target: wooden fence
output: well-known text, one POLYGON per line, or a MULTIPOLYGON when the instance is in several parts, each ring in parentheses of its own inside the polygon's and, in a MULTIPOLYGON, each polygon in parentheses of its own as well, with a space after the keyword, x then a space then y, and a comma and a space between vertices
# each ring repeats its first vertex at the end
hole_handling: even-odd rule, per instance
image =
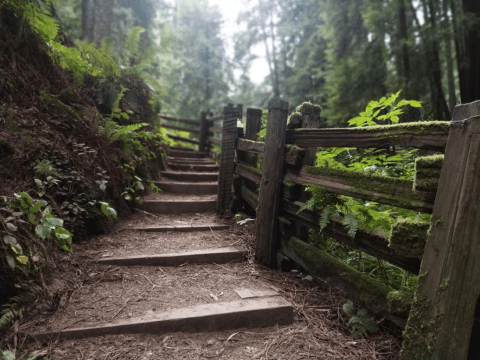
POLYGON ((455 110, 452 122, 427 122, 359 128, 319 129, 319 108, 307 103, 300 108, 300 114, 293 115, 287 127, 288 104, 281 100, 272 100, 269 108, 265 142, 257 142, 256 136, 260 128, 262 111, 247 108, 245 132, 236 128, 236 119, 241 117, 241 107, 227 106, 221 116, 209 117, 202 113, 199 136, 199 150, 208 154, 211 142, 221 147, 218 201, 218 211, 225 213, 243 211, 257 216, 256 260, 271 267, 294 261, 312 274, 343 290, 350 299, 405 328, 401 359, 477 359, 480 353, 480 307, 478 303, 480 292, 480 227, 478 223, 480 204, 480 102, 458 106, 455 110), (304 188, 312 184, 317 185, 333 193, 432 214, 432 223, 395 224, 390 239, 380 233, 373 234, 360 229, 352 239, 342 222, 333 220, 321 231, 329 237, 420 276, 414 299, 363 274, 308 243, 308 229, 319 230, 320 212, 311 210, 298 211, 308 198, 304 188), (416 178, 411 181, 328 168, 314 167, 317 147, 385 148, 393 145, 445 152, 444 156, 437 156, 425 161, 417 161, 416 178), (263 157, 262 168, 257 168, 257 156, 263 157), (214 125, 221 120, 223 125, 214 125), (221 133, 223 137, 212 136, 221 133))

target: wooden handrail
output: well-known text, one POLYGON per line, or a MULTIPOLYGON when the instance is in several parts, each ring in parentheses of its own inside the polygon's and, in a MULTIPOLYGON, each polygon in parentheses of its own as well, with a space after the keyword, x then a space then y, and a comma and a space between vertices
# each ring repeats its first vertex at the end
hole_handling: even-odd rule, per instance
POLYGON ((176 121, 191 124, 199 124, 199 120, 191 119, 176 118, 172 116, 165 115, 161 115, 160 113, 159 117, 163 119, 171 121, 176 121))
POLYGON ((186 142, 194 144, 199 144, 199 141, 197 140, 192 139, 179 136, 168 134, 167 135, 167 136, 175 140, 180 141, 186 142))
POLYGON ((184 131, 196 134, 199 134, 200 131, 197 129, 193 129, 181 127, 165 124, 160 125, 164 128, 181 131, 184 131))

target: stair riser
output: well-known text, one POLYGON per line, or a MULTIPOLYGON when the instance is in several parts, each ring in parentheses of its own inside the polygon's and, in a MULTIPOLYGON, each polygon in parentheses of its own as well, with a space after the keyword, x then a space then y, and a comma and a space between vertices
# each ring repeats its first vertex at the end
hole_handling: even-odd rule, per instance
POLYGON ((204 158, 206 157, 205 153, 194 152, 186 151, 172 150, 167 153, 168 156, 182 158, 204 158))
POLYGON ((171 183, 167 183, 155 182, 155 185, 161 189, 162 191, 181 194, 192 195, 210 195, 217 194, 218 184, 193 184, 171 183))
POLYGON ((184 173, 171 173, 166 172, 162 173, 162 175, 167 178, 174 180, 192 182, 199 182, 218 181, 218 174, 206 174, 184 173))
POLYGON ((166 214, 178 214, 195 213, 199 213, 214 212, 216 209, 216 200, 208 201, 157 201, 154 200, 150 201, 145 201, 137 206, 140 209, 151 213, 166 214))
POLYGON ((198 165, 194 164, 190 165, 180 164, 174 164, 169 162, 167 163, 169 167, 175 170, 190 170, 199 171, 214 172, 219 170, 219 166, 209 165, 198 165))

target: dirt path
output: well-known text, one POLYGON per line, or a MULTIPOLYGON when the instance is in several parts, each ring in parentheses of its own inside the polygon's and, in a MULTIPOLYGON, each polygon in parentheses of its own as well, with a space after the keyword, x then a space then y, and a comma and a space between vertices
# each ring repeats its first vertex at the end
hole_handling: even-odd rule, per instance
MULTIPOLYGON (((62 271, 50 287, 52 292, 65 289, 55 312, 46 308, 23 323, 19 330, 22 352, 26 355, 38 355, 48 359, 275 359, 398 359, 398 344, 393 336, 379 334, 367 339, 356 340, 351 338, 345 324, 347 320, 341 310, 344 300, 339 292, 325 285, 304 280, 301 273, 281 273, 254 264, 252 251, 254 238, 252 229, 238 226, 231 220, 219 218, 213 212, 181 214, 152 214, 138 209, 135 214, 119 222, 110 234, 98 236, 83 243, 73 245, 75 256, 62 255, 57 265, 62 271), (286 325, 275 325, 276 320, 281 321, 284 309, 268 313, 261 307, 252 316, 246 312, 210 322, 203 313, 193 322, 182 323, 181 331, 153 331, 151 326, 140 329, 121 328, 126 324, 163 318, 159 314, 181 314, 186 319, 200 309, 214 309, 213 318, 230 306, 241 307, 270 300, 284 302, 293 309, 293 322, 286 325), (238 249, 242 254, 242 261, 200 263, 187 261, 176 266, 146 265, 138 266, 102 265, 104 259, 148 256, 150 260, 154 254, 176 255, 231 249, 238 249), (95 335, 90 329, 106 325, 119 330, 114 334, 95 335), (270 326, 257 328, 243 325, 253 324, 264 318, 270 326), (197 231, 194 227, 208 225, 208 230, 197 231), (213 229, 213 224, 225 226, 213 229), (55 336, 38 336, 43 334, 55 334, 55 336), (154 228, 158 231, 144 231, 154 228)), ((157 195, 148 195, 149 201, 166 201, 214 199, 215 194, 185 195, 164 192, 157 195)))

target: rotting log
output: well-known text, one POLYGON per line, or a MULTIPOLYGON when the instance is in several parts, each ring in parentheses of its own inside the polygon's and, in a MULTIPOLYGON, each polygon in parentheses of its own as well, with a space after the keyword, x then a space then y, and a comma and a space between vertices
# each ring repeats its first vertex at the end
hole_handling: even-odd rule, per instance
POLYGON ((265 146, 265 143, 261 142, 252 141, 247 139, 238 139, 237 144, 237 150, 250 152, 256 154, 263 155, 265 146))
POLYGON ((393 125, 364 127, 356 128, 303 129, 287 130, 287 135, 286 144, 293 144, 303 147, 346 147, 369 148, 376 148, 388 146, 399 145, 406 147, 414 147, 427 150, 439 151, 444 152, 447 142, 450 126, 449 122, 434 121, 426 122, 409 123, 393 125))
POLYGON ((307 185, 311 184, 324 187, 327 191, 343 195, 381 203, 427 213, 432 213, 435 197, 435 192, 425 191, 413 191, 413 181, 404 179, 399 179, 341 169, 321 167, 305 167, 298 173, 288 170, 284 180, 301 185, 307 185))
POLYGON ((428 231, 431 225, 430 222, 420 221, 408 219, 400 219, 393 224, 389 238, 389 244, 390 248, 394 249, 396 253, 405 256, 422 260, 428 231))
POLYGON ((257 229, 255 257, 257 261, 272 268, 275 267, 276 252, 278 247, 276 236, 280 198, 281 180, 283 173, 283 162, 285 142, 285 135, 288 110, 288 103, 279 99, 274 99, 270 102, 268 116, 262 174, 260 189, 259 203, 257 215, 257 229))
MULTIPOLYGON (((420 267, 420 260, 413 258, 403 256, 390 247, 386 239, 385 234, 379 233, 373 234, 361 229, 358 230, 354 238, 350 237, 347 229, 339 221, 331 220, 327 226, 322 231, 323 234, 351 247, 381 259, 417 275, 420 267)), ((297 201, 293 202, 283 198, 280 214, 284 217, 295 221, 316 231, 320 231, 319 223, 321 214, 320 212, 307 209, 300 212, 299 211, 303 203, 297 201)))
POLYGON ((179 136, 168 134, 167 135, 168 137, 174 140, 191 143, 194 144, 199 144, 199 141, 197 140, 192 139, 179 136))
POLYGON ((480 202, 480 100, 474 103, 457 106, 454 111, 453 119, 438 187, 436 200, 432 217, 432 227, 427 240, 415 297, 405 331, 401 359, 457 359, 478 358, 478 344, 469 340, 478 338, 478 327, 473 325, 476 307, 480 292, 480 228, 478 224, 480 202))
POLYGON ((237 134, 237 125, 238 109, 230 105, 224 109, 224 115, 222 139, 221 146, 222 150, 220 155, 219 170, 219 177, 217 199, 217 212, 227 214, 231 212, 231 203, 233 198, 232 191, 234 171, 235 149, 237 134))
POLYGON ((343 291, 349 298, 371 311, 381 315, 394 322, 400 327, 404 327, 405 325, 411 303, 411 296, 405 293, 399 291, 395 291, 386 285, 371 277, 360 272, 346 264, 342 261, 311 245, 307 244, 296 238, 292 237, 282 242, 281 251, 287 256, 305 269, 313 276, 321 279, 343 291))
POLYGON ((188 132, 196 134, 199 134, 200 132, 200 130, 198 129, 187 128, 170 125, 166 124, 165 124, 160 125, 164 128, 168 129, 181 131, 188 132))

